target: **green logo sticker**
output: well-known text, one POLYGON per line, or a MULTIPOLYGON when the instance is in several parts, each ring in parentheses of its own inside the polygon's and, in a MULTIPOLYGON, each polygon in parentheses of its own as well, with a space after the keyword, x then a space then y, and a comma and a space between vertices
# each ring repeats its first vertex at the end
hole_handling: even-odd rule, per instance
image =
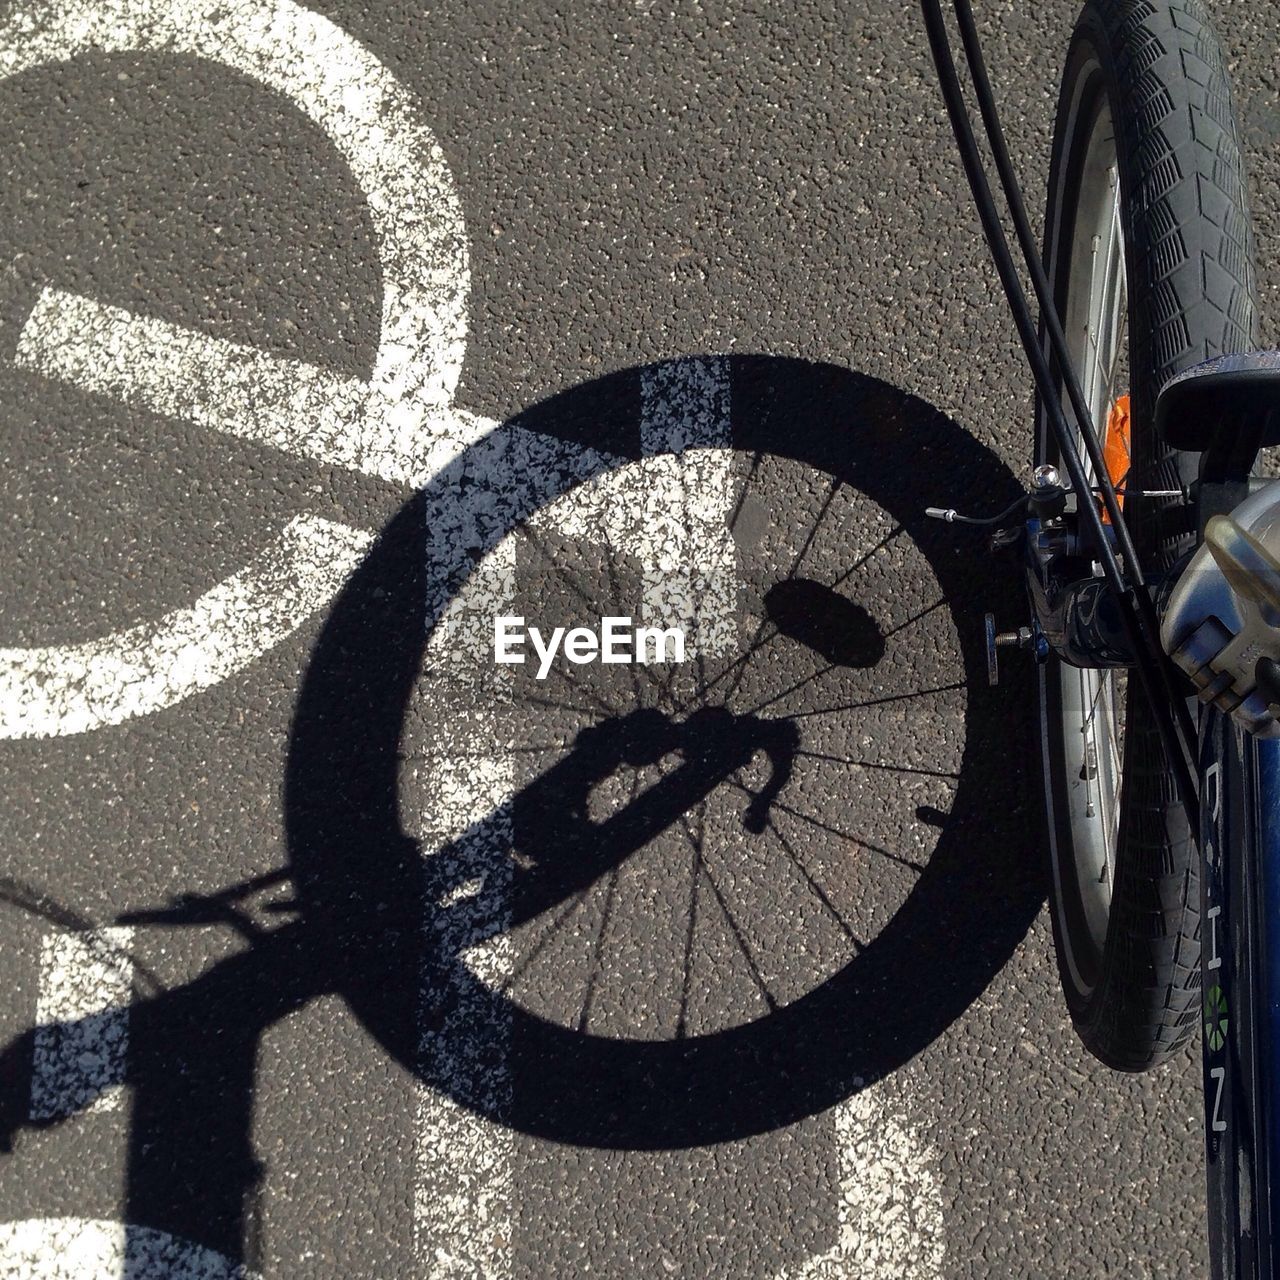
POLYGON ((1204 1003, 1205 1017, 1204 1026, 1206 1041, 1211 1050, 1216 1051, 1222 1048, 1225 1042, 1228 1027, 1227 1002, 1225 995, 1220 986, 1214 985, 1206 994, 1204 1003))

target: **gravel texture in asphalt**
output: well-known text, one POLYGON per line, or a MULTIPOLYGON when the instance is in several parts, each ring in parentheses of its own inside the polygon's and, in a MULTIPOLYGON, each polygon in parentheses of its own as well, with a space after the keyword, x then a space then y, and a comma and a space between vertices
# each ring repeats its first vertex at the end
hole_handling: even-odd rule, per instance
MULTIPOLYGON (((924 519, 925 506, 998 510, 1028 476, 1033 400, 943 114, 918 12, 896 3, 619 0, 597 5, 380 1, 305 10, 285 0, 15 0, 0 18, 0 666, 0 973, 1 1277, 58 1276, 465 1277, 1187 1277, 1205 1268, 1200 1101, 1195 1051, 1146 1078, 1112 1075, 1079 1047, 1060 998, 1046 913, 1030 674, 1014 656, 997 691, 986 687, 982 613, 1021 623, 1020 584, 970 533, 924 519), (493 661, 495 616, 549 633, 617 617, 686 633, 684 662, 625 664, 493 661)), ((1280 318, 1280 89, 1275 12, 1264 0, 1222 0, 1212 9, 1231 63, 1253 195, 1264 342, 1280 318)), ((1073 3, 1001 0, 977 7, 1016 162, 1038 217, 1073 3)))

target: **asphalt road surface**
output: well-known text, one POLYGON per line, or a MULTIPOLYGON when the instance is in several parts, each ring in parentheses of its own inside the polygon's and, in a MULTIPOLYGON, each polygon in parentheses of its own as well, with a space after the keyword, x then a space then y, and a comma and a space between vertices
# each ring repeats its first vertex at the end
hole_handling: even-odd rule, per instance
MULTIPOLYGON (((1181 1277, 1203 1274, 1201 1127, 1194 1055, 1146 1078, 1113 1076, 1076 1044, 1057 990, 1044 896, 1026 671, 988 691, 979 644, 983 610, 1020 622, 1017 586, 963 533, 921 518, 928 504, 991 511, 1026 476, 1030 391, 963 186, 916 11, 897 3, 367 4, 301 8, 287 0, 16 0, 0 18, 0 416, 0 839, 0 1133, 0 1276, 339 1277, 1181 1277), (685 661, 651 664, 493 661, 495 616, 549 632, 615 617, 686 633, 685 661)), ((1266 340, 1280 318, 1280 38, 1267 0, 1222 0, 1215 11, 1231 55, 1254 198, 1266 340)), ((1004 0, 979 7, 1017 163, 1037 205, 1073 3, 1004 0)))

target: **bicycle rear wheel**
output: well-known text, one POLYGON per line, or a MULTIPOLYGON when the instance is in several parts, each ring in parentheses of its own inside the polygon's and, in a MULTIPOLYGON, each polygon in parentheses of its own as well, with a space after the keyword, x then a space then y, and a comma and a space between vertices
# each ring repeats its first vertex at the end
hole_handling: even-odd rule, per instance
MULTIPOLYGON (((1166 449, 1152 427, 1155 398, 1167 379, 1200 360, 1253 345, 1255 307, 1250 232, 1239 143, 1222 52, 1198 0, 1088 0, 1074 32, 1059 99, 1046 219, 1045 261, 1074 367, 1103 443, 1112 479, 1150 490, 1178 490, 1195 478, 1197 455, 1166 449)), ((1053 923, 1060 976, 1073 1021, 1089 1051, 1115 1068, 1142 1071, 1182 1047, 1196 1026, 1199 983, 1199 886, 1195 848, 1146 698, 1122 673, 1075 669, 1053 659, 1040 672, 1041 739, 1048 818, 1053 923)), ((1178 500, 1127 497, 1123 509, 1148 576, 1167 569, 1195 542, 1191 509, 1178 500)), ((1061 461, 1041 404, 1037 416, 1036 463, 1061 461)))

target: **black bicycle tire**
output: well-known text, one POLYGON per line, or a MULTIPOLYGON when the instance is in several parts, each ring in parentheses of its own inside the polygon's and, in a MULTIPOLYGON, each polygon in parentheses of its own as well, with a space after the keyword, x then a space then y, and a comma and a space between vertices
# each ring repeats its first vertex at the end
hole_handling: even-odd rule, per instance
MULTIPOLYGON (((1092 120, 1105 94, 1115 125, 1128 280, 1133 468, 1147 488, 1176 489, 1195 479, 1198 455, 1166 448, 1151 429, 1156 395, 1168 379, 1200 361, 1255 345, 1256 303, 1248 206, 1241 150, 1222 49, 1199 0, 1088 0, 1074 30, 1058 103, 1045 230, 1045 260, 1059 308, 1063 308, 1073 233, 1071 199, 1092 120)), ((1060 976, 1073 1023, 1089 1051, 1113 1068, 1139 1072, 1167 1059, 1188 1042, 1198 1022, 1200 903, 1198 856, 1147 702, 1132 680, 1127 703, 1120 823, 1109 920, 1094 983, 1083 987, 1067 958, 1086 947, 1074 884, 1075 846, 1066 808, 1061 716, 1052 669, 1042 672, 1040 705, 1049 832, 1052 915, 1060 976)), ((1148 575, 1170 568, 1195 542, 1187 506, 1154 500, 1128 504, 1127 515, 1148 575)), ((1047 422, 1038 412, 1036 460, 1051 458, 1047 422)))

